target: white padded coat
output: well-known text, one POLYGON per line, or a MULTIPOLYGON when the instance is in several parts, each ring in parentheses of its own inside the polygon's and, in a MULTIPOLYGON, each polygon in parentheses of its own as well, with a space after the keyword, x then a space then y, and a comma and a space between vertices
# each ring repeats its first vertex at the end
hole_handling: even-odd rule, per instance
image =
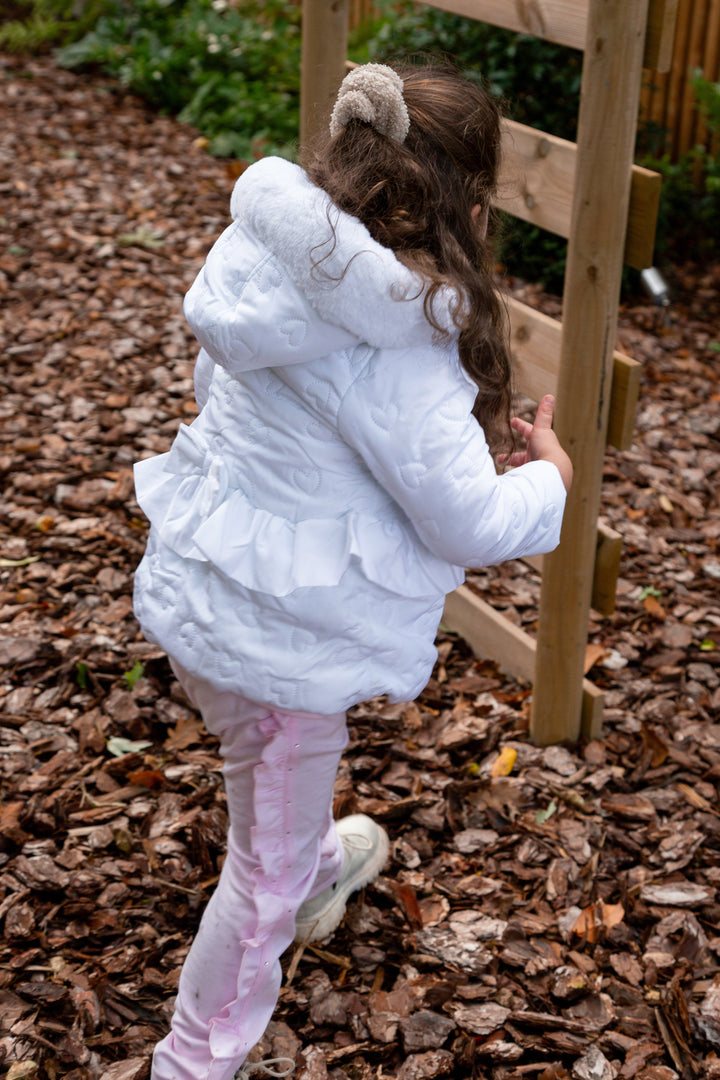
MULTIPOLYGON (((480 427, 471 414, 476 388, 460 365, 454 340, 440 344, 424 313, 421 283, 389 250, 375 243, 358 220, 338 211, 297 165, 269 157, 251 166, 238 181, 230 203, 233 222, 216 243, 185 301, 185 314, 201 345, 194 378, 200 414, 190 426, 182 425, 170 451, 135 465, 137 497, 152 526, 146 554, 136 574, 136 612, 145 634, 191 673, 257 701, 308 712, 334 713, 382 692, 395 701, 413 699, 425 685, 436 656, 434 639, 446 594, 463 582, 464 568, 552 550, 558 543, 566 491, 554 464, 534 462, 498 476, 480 427)), ((454 294, 448 292, 434 305, 437 321, 451 329, 454 294)))

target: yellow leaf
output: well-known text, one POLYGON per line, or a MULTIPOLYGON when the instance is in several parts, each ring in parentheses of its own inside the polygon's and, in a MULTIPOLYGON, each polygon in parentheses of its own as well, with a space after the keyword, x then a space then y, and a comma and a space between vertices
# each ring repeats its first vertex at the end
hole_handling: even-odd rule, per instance
POLYGON ((6 1075, 6 1080, 31 1080, 37 1076, 38 1066, 34 1061, 23 1061, 21 1062, 14 1062, 6 1075))
POLYGON ((671 513, 674 508, 673 504, 669 498, 665 495, 661 494, 658 499, 661 509, 667 513, 671 513))
POLYGON ((491 769, 492 778, 508 776, 511 772, 515 764, 517 756, 517 751, 509 747, 504 747, 494 762, 491 769))

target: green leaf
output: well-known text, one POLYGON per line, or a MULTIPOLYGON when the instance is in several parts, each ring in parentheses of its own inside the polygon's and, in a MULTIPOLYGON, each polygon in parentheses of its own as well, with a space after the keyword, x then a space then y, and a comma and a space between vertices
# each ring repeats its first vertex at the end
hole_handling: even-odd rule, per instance
POLYGON ((107 750, 114 756, 122 756, 126 754, 139 752, 152 746, 152 743, 147 741, 134 741, 121 737, 111 737, 106 744, 107 750))
POLYGON ((86 663, 82 662, 76 662, 76 679, 78 686, 82 689, 86 689, 88 685, 88 667, 86 663))
POLYGON ((641 591, 639 597, 641 602, 649 596, 656 598, 660 598, 663 593, 652 586, 645 586, 641 591))
POLYGON ((165 241, 160 234, 141 226, 136 232, 119 234, 118 239, 118 243, 122 246, 137 246, 151 249, 158 249, 164 247, 165 241))
POLYGON ((708 638, 704 638, 700 644, 700 650, 704 652, 711 652, 717 649, 717 645, 713 639, 708 638))
POLYGON ((136 660, 132 668, 128 671, 124 673, 124 678, 128 689, 132 691, 137 681, 144 675, 145 669, 144 665, 138 660, 136 660))
POLYGON ((547 821, 551 817, 553 816, 557 809, 556 801, 552 800, 545 809, 538 811, 535 818, 537 822, 541 824, 547 821))

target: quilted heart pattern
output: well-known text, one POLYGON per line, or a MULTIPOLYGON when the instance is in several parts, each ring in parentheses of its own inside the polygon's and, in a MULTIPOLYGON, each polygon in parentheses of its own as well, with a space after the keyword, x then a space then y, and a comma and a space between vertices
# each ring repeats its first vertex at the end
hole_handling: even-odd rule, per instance
POLYGON ((476 390, 461 370, 453 341, 438 347, 423 312, 423 285, 354 219, 335 213, 336 243, 319 282, 311 254, 327 229, 327 199, 294 164, 265 158, 245 171, 232 195, 234 222, 215 245, 185 300, 186 316, 203 349, 196 375, 199 416, 179 433, 170 452, 136 463, 137 500, 152 524, 147 551, 136 573, 136 612, 145 633, 190 673, 259 702, 329 715, 384 691, 394 701, 411 700, 423 688, 436 657, 434 638, 446 595, 463 581, 463 567, 550 551, 558 542, 565 492, 556 467, 536 461, 498 477, 482 432, 470 413, 476 390))

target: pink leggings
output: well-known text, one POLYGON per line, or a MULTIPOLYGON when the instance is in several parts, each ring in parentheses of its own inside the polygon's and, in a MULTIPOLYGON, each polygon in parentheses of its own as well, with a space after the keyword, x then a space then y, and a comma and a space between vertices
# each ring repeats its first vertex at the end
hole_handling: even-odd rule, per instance
POLYGON ((338 879, 344 853, 334 827, 332 812, 333 786, 341 755, 347 743, 345 716, 296 713, 250 702, 232 692, 220 692, 176 667, 176 673, 191 700, 201 712, 207 729, 220 738, 230 825, 226 859, 216 891, 208 904, 182 970, 171 1030, 155 1049, 150 1080, 230 1080, 264 1032, 276 1005, 281 981, 280 956, 293 940, 298 906, 338 879))

